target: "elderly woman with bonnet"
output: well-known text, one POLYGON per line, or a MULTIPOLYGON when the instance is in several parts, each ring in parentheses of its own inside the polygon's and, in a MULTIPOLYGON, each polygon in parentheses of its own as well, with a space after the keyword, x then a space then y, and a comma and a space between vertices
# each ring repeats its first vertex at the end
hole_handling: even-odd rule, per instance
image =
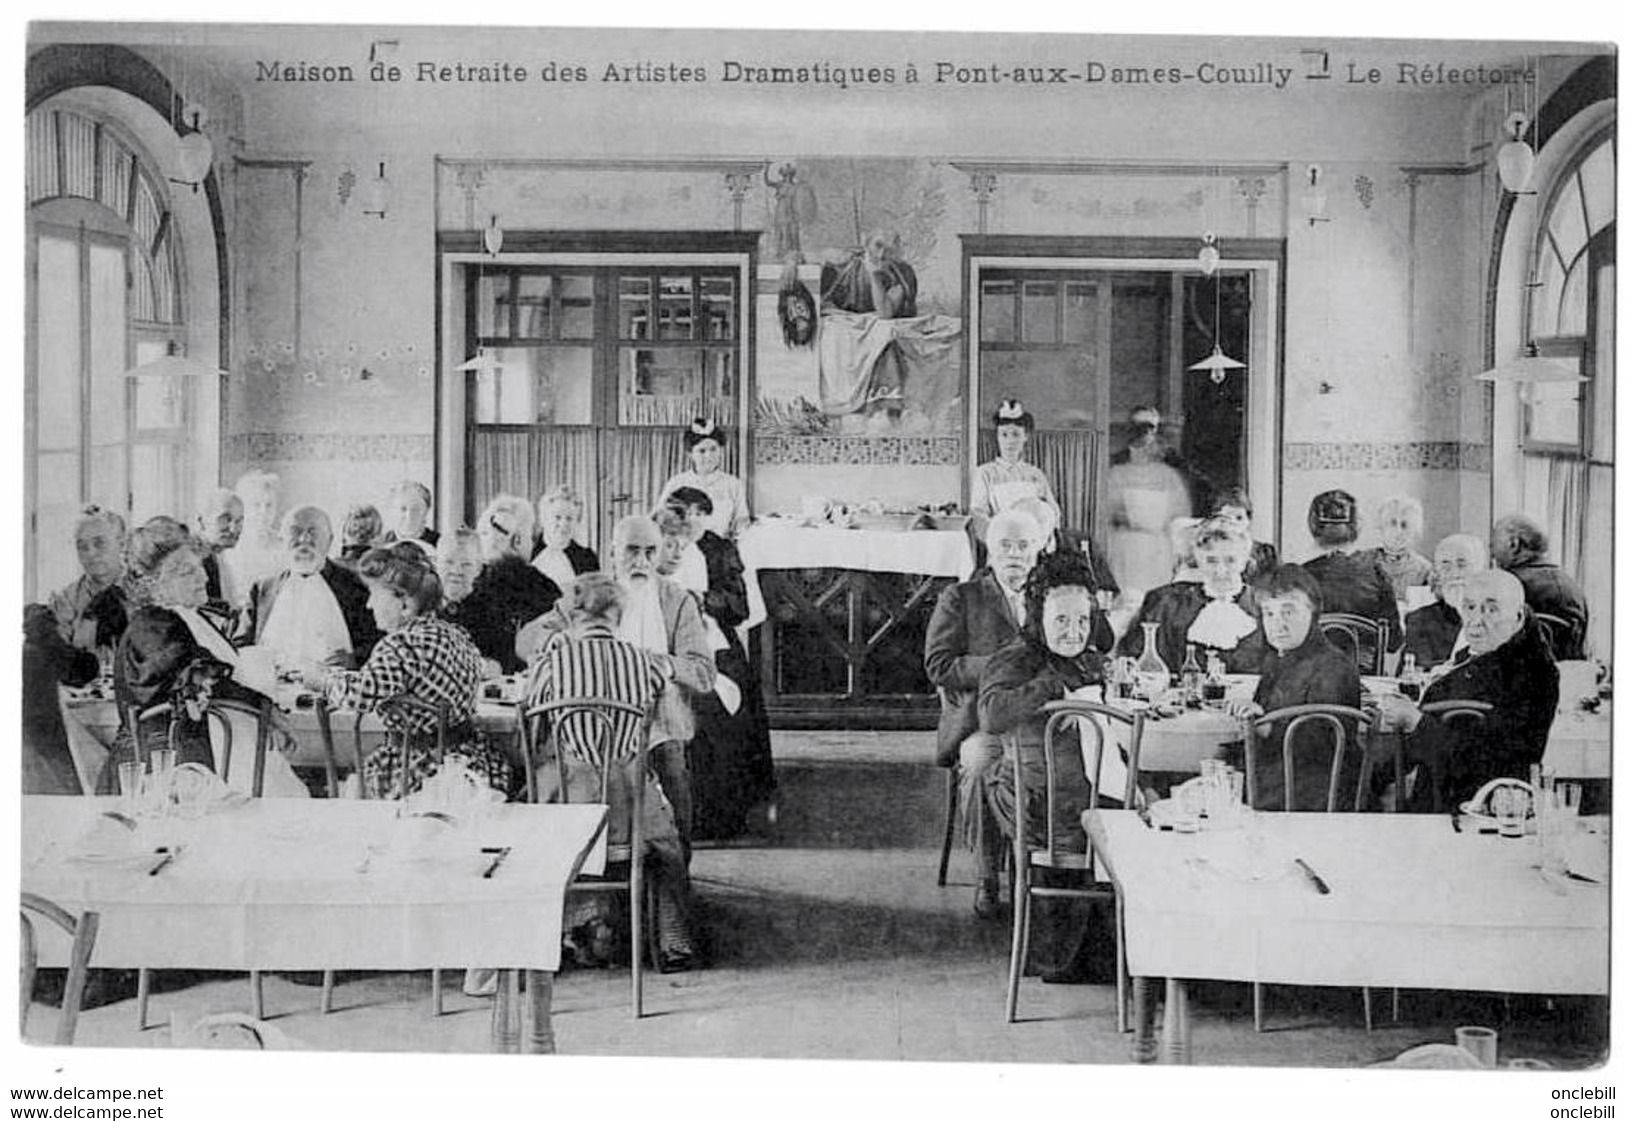
MULTIPOLYGON (((1102 686, 1108 653, 1100 646, 1093 578, 1085 559, 1076 552, 1060 551, 1040 557, 1024 583, 1025 618, 1019 637, 994 654, 983 672, 978 701, 978 721, 981 731, 1004 738, 1004 755, 983 771, 983 790, 991 816, 1007 836, 1014 836, 1015 810, 1014 767, 1021 767, 1032 837, 1044 837, 1047 809, 1058 849, 1082 853, 1085 844, 1080 814, 1088 807, 1090 788, 1077 729, 1069 723, 1057 744, 1052 778, 1055 803, 1045 806, 1044 704, 1102 686)), ((1082 921, 1073 909, 1037 905, 1034 901, 1032 962, 1047 980, 1079 980, 1092 964, 1110 974, 1111 963, 1095 961, 1094 950, 1084 951, 1092 933, 1098 942, 1100 922, 1082 921)), ((967 825, 978 821, 978 815, 968 815, 967 825)))
POLYGON ((535 524, 534 509, 526 498, 503 494, 492 499, 481 514, 475 528, 482 546, 484 564, 470 594, 482 604, 483 620, 481 631, 472 632, 482 654, 498 662, 505 674, 521 670, 524 661, 516 651, 515 640, 520 628, 548 612, 560 597, 560 587, 529 563, 535 524))
POLYGON ((1183 662, 1187 643, 1198 647, 1198 658, 1205 666, 1207 652, 1216 652, 1229 672, 1257 673, 1266 648, 1258 624, 1258 610, 1254 596, 1241 577, 1251 552, 1251 539, 1227 519, 1211 518, 1198 527, 1192 543, 1200 581, 1178 581, 1150 590, 1116 648, 1119 655, 1138 657, 1144 651, 1144 624, 1155 624, 1157 653, 1172 672, 1177 674, 1183 662))
POLYGON ((405 541, 364 554, 357 569, 370 590, 368 605, 383 635, 358 671, 306 666, 301 675, 335 707, 380 714, 386 726, 385 742, 361 761, 362 782, 370 798, 394 798, 411 794, 436 769, 432 754, 438 742, 435 713, 397 704, 405 698, 427 702, 443 713, 447 728, 447 753, 461 758, 470 770, 483 776, 493 789, 506 793, 511 785, 512 769, 504 754, 485 745, 472 723, 482 671, 480 653, 464 630, 434 615, 442 600, 441 580, 419 544, 405 541))

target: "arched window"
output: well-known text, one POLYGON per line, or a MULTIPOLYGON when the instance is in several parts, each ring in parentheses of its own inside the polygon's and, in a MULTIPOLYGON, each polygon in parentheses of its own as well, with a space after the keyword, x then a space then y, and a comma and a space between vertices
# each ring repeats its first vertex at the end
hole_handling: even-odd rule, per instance
POLYGON ((113 120, 87 109, 52 101, 26 115, 29 295, 29 354, 26 396, 29 466, 31 592, 40 592, 71 577, 76 568, 71 530, 78 509, 89 501, 120 511, 135 522, 160 512, 185 518, 191 509, 192 436, 197 405, 195 387, 185 378, 127 378, 126 370, 163 355, 186 341, 185 258, 166 180, 140 145, 113 120))
POLYGON ((1551 546, 1548 558, 1579 578, 1591 611, 1588 641, 1592 655, 1606 659, 1611 655, 1616 296, 1616 128, 1612 115, 1576 145, 1537 198, 1542 205, 1528 250, 1530 284, 1523 326, 1525 338, 1534 342, 1543 358, 1563 363, 1588 380, 1528 385, 1522 402, 1520 508, 1546 522, 1551 546))

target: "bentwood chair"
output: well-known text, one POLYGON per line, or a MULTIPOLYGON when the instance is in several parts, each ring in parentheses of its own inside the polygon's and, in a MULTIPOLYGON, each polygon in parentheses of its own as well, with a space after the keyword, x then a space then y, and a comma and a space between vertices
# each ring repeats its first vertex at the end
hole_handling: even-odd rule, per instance
MULTIPOLYGON (((1372 722, 1371 715, 1359 709, 1331 704, 1303 704, 1278 709, 1249 720, 1245 728, 1244 753, 1248 804, 1256 808, 1258 801, 1258 763, 1263 741, 1274 727, 1285 725, 1281 741, 1284 812, 1293 812, 1298 809, 1338 813, 1342 772, 1347 758, 1351 727, 1354 745, 1359 751, 1362 782, 1368 774, 1365 758, 1366 737, 1372 722), (1326 729, 1332 736, 1331 761, 1324 805, 1299 807, 1295 805, 1295 767, 1301 734, 1318 727, 1326 729)), ((1265 998, 1263 982, 1253 982, 1255 1032, 1263 1032, 1265 1020, 1265 998)), ((1363 991, 1363 1007, 1367 1031, 1372 1029, 1371 992, 1368 988, 1363 991)))
POLYGON ((38 962, 38 947, 34 924, 36 918, 45 919, 61 928, 72 941, 65 985, 54 1041, 56 1045, 65 1046, 73 1043, 99 924, 99 914, 94 911, 86 911, 76 918, 60 906, 36 894, 23 891, 20 896, 21 961, 19 1003, 19 1037, 25 1033, 29 1009, 32 1002, 38 962))
MULTIPOLYGON (((229 782, 235 756, 236 728, 245 723, 254 729, 250 797, 263 797, 266 760, 270 739, 272 702, 267 699, 256 704, 224 698, 213 698, 204 712, 217 772, 223 782, 229 782)), ((166 742, 173 748, 177 742, 180 728, 178 715, 170 703, 162 703, 142 711, 132 719, 136 758, 145 764, 148 727, 162 720, 166 742)), ((152 971, 143 967, 137 971, 137 991, 136 1006, 138 1030, 146 1031, 151 991, 152 971)), ((251 999, 255 1018, 264 1018, 263 978, 257 970, 249 973, 251 999)))
MULTIPOLYGON (((448 740, 449 711, 446 705, 404 694, 379 705, 376 715, 390 725, 406 727, 413 716, 429 717, 433 722, 433 733, 406 732, 395 784, 396 797, 404 799, 409 783, 409 761, 420 736, 431 735, 431 756, 437 765, 444 762, 448 740)), ((337 794, 336 754, 331 725, 331 711, 323 698, 317 697, 315 711, 323 739, 332 796, 337 794)), ((357 797, 365 800, 367 793, 362 770, 364 725, 369 713, 357 711, 352 727, 357 797)), ((437 1017, 444 1014, 443 969, 431 969, 431 1014, 437 1017)), ((324 1014, 332 1012, 336 978, 335 970, 323 970, 319 1010, 324 1014)))
MULTIPOLYGON (((1098 702, 1068 699, 1049 702, 1041 709, 1047 717, 1044 730, 1045 823, 1041 845, 1034 834, 1034 824, 1028 820, 1028 792, 1014 735, 1005 736, 1006 758, 1010 760, 1014 777, 1013 914, 1010 966, 1007 986, 1006 1021, 1015 1023, 1021 977, 1026 965, 1032 896, 1116 900, 1112 882, 1096 878, 1093 844, 1087 841, 1081 854, 1058 848, 1055 815, 1050 809, 1056 804, 1055 762, 1057 733, 1066 722, 1077 722, 1080 753, 1084 752, 1085 728, 1093 732, 1089 809, 1099 808, 1100 778, 1108 744, 1116 751, 1119 733, 1127 732, 1126 777, 1122 796, 1125 809, 1136 806, 1139 754, 1144 728, 1144 713, 1130 713, 1098 702), (1072 872, 1081 882, 1076 886, 1032 883, 1034 868, 1072 872)), ((1128 982, 1122 908, 1114 906, 1118 1031, 1128 1031, 1128 982)))
POLYGON ((1364 675, 1381 676, 1385 673, 1390 638, 1388 620, 1373 620, 1359 614, 1326 612, 1319 617, 1320 632, 1333 644, 1349 653, 1354 659, 1360 673, 1364 675))
POLYGON ((592 878, 573 877, 566 891, 566 905, 571 894, 628 894, 630 911, 632 1007, 635 1020, 643 1016, 643 965, 646 951, 652 951, 647 920, 643 817, 648 764, 650 709, 612 698, 592 697, 541 702, 527 707, 519 726, 528 800, 534 803, 546 797, 566 804, 570 800, 567 768, 571 762, 592 768, 597 784, 597 801, 612 807, 612 786, 624 781, 629 787, 630 816, 625 843, 609 843, 606 863, 627 863, 628 879, 592 878), (636 753, 629 759, 616 747, 628 722, 635 722, 636 753), (554 764, 558 778, 555 789, 542 791, 540 771, 544 759, 554 764))
POLYGON ((1535 619, 1554 657, 1559 660, 1566 658, 1583 657, 1583 653, 1574 652, 1577 645, 1578 627, 1573 621, 1550 613, 1533 612, 1535 619))

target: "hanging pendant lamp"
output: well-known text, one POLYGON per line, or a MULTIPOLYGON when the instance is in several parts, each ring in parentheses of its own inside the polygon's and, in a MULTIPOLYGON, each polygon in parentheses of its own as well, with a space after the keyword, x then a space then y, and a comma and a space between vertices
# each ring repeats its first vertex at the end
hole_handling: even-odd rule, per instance
POLYGON ((1214 276, 1215 295, 1214 338, 1214 346, 1209 356, 1189 365, 1187 369, 1193 371, 1206 371, 1214 385, 1222 384, 1231 370, 1246 369, 1246 364, 1230 357, 1223 352, 1220 342, 1220 312, 1222 273, 1214 276))

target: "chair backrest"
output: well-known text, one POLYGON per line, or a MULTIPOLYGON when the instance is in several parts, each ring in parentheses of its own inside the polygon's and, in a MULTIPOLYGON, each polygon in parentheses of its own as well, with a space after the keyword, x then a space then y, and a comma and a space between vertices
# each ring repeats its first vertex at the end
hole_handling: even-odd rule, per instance
MULTIPOLYGON (((408 695, 401 695, 380 703, 374 711, 356 711, 352 728, 352 736, 357 775, 361 772, 363 759, 367 756, 363 746, 363 727, 369 715, 400 731, 402 738, 401 756, 396 773, 395 798, 406 798, 413 747, 425 733, 413 729, 414 724, 432 721, 432 757, 437 765, 444 761, 448 744, 450 711, 447 705, 408 695)), ((366 798, 366 784, 358 781, 359 797, 366 798)), ((322 718, 318 706, 318 722, 322 718)))
POLYGON ((1466 699, 1448 699, 1424 703, 1419 708, 1424 715, 1432 716, 1449 724, 1460 722, 1473 723, 1480 723, 1494 710, 1494 706, 1488 702, 1466 699))
POLYGON ((1346 756, 1348 728, 1353 727, 1357 746, 1362 750, 1362 782, 1367 779, 1364 760, 1365 736, 1372 722, 1370 714, 1351 707, 1331 704, 1303 704, 1278 709, 1248 721, 1244 744, 1248 805, 1256 806, 1258 801, 1257 780, 1258 741, 1260 733, 1267 734, 1269 728, 1285 722, 1282 744, 1284 794, 1283 805, 1286 812, 1294 811, 1295 759, 1298 738, 1307 730, 1316 726, 1329 727, 1333 739, 1332 760, 1329 774, 1325 812, 1336 812, 1342 770, 1346 756))
POLYGON ((38 965, 37 944, 33 923, 36 917, 48 920, 62 929, 72 940, 67 976, 55 1039, 56 1045, 70 1045, 73 1040, 99 924, 98 912, 88 911, 76 918, 57 904, 33 893, 22 892, 20 896, 21 942, 22 955, 19 1002, 19 1034, 25 1030, 38 965))
POLYGON ((643 852, 644 792, 648 772, 649 728, 654 709, 654 701, 646 708, 613 698, 593 697, 540 702, 527 708, 520 721, 520 741, 526 775, 527 801, 540 802, 538 771, 542 755, 550 746, 558 777, 557 792, 560 803, 569 803, 567 756, 593 768, 598 782, 598 801, 615 809, 611 788, 617 770, 626 776, 629 798, 625 804, 630 817, 624 853, 618 843, 609 845, 608 856, 613 862, 643 852), (635 722, 635 751, 630 755, 616 748, 628 721, 635 722))
POLYGON ((1575 651, 1578 628, 1574 621, 1550 613, 1534 612, 1534 617, 1554 657, 1558 659, 1570 659, 1584 656, 1575 651))
MULTIPOLYGON (((1102 703, 1083 700, 1065 699, 1047 702, 1040 711, 1045 714, 1044 739, 1046 826, 1044 849, 1053 855, 1056 851, 1056 816, 1052 809, 1056 804, 1055 754, 1057 733, 1066 722, 1075 721, 1079 729, 1079 754, 1092 751, 1093 767, 1088 769, 1088 755, 1084 758, 1086 773, 1095 776, 1090 783, 1089 809, 1098 808, 1107 742, 1115 745, 1114 724, 1129 732, 1123 800, 1124 808, 1134 808, 1137 802, 1137 785, 1139 754, 1144 725, 1144 712, 1131 713, 1102 703), (1085 746, 1083 732, 1086 726, 1094 732, 1092 746, 1085 746)), ((1025 851, 1027 832, 1025 783, 1017 751, 1010 751, 1015 789, 1015 817, 1018 860, 1025 851)))
MULTIPOLYGON (((324 753, 324 763, 329 798, 338 798, 340 793, 335 742, 331 718, 332 713, 324 695, 318 695, 313 698, 312 707, 316 719, 324 753)), ((358 772, 359 770, 360 754, 358 749, 356 757, 358 772)), ((360 786, 359 779, 355 785, 360 786)))
POLYGON ((1333 644, 1351 654, 1361 674, 1381 675, 1384 669, 1384 662, 1389 640, 1387 620, 1374 620, 1357 614, 1329 612, 1320 615, 1319 626, 1322 634, 1333 644))
MULTIPOLYGON (((223 782, 229 782, 234 756, 234 739, 233 716, 252 722, 255 729, 255 739, 251 796, 263 796, 265 764, 270 734, 270 700, 263 700, 258 705, 226 698, 211 698, 205 712, 215 769, 223 782)), ((178 748, 179 719, 174 706, 167 702, 142 710, 134 719, 136 761, 146 764, 145 733, 150 726, 162 720, 168 746, 172 749, 178 748)))
POLYGON ((599 774, 601 801, 608 801, 609 763, 629 761, 628 753, 619 747, 623 731, 635 728, 634 755, 644 755, 647 749, 648 725, 653 708, 607 697, 589 697, 547 701, 528 706, 520 722, 522 750, 524 754, 530 801, 537 798, 536 769, 545 746, 551 742, 561 767, 563 750, 579 761, 591 765, 599 774))

